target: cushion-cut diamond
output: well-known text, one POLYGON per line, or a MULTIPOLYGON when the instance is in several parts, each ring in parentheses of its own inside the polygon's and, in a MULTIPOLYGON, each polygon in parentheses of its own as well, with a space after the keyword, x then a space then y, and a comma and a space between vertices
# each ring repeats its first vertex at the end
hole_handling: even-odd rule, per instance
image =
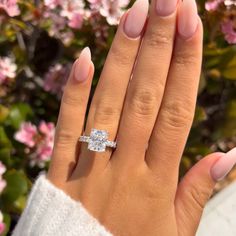
POLYGON ((99 152, 104 152, 106 149, 106 145, 108 137, 108 135, 107 131, 100 130, 94 129, 92 129, 90 136, 90 138, 88 148, 89 150, 99 152))

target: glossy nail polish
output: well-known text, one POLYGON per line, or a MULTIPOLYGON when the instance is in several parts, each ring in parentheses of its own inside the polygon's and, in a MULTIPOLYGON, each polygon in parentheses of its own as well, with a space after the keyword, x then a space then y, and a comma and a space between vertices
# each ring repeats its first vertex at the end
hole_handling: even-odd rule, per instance
POLYGON ((236 148, 233 149, 221 157, 215 164, 212 168, 211 171, 212 178, 216 181, 219 181, 223 179, 232 169, 235 166, 236 162, 236 148))
POLYGON ((189 38, 193 36, 196 31, 198 24, 198 19, 197 6, 195 0, 183 0, 180 4, 180 5, 178 13, 178 31, 180 35, 184 38, 189 38))
POLYGON ((140 36, 143 30, 147 17, 149 8, 149 4, 148 0, 137 0, 131 8, 128 13, 124 25, 124 31, 128 37, 132 38, 136 38, 140 36))
POLYGON ((91 64, 91 52, 89 48, 87 47, 83 49, 78 60, 76 62, 74 73, 74 78, 75 78, 77 82, 83 82, 88 78, 90 70, 91 64))
POLYGON ((158 15, 160 16, 164 16, 164 17, 172 14, 176 9, 177 4, 178 0, 157 0, 156 5, 156 10, 158 15))

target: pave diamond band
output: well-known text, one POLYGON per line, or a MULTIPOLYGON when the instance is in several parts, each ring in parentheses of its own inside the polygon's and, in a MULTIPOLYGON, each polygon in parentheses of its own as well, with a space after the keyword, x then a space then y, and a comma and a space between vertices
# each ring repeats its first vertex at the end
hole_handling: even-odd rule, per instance
POLYGON ((117 144, 116 142, 110 141, 108 139, 108 132, 103 130, 92 129, 90 136, 81 136, 79 139, 80 142, 84 142, 88 143, 88 148, 90 151, 99 152, 104 152, 106 151, 106 147, 115 148, 116 148, 117 144))

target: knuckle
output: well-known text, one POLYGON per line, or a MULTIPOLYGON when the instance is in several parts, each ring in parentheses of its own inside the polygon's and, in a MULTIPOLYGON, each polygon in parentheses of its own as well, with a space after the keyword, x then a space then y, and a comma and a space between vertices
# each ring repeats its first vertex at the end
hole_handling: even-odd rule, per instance
POLYGON ((55 148, 62 147, 62 148, 67 147, 67 146, 72 144, 72 143, 76 142, 78 137, 75 136, 74 132, 59 128, 59 129, 56 130, 55 139, 55 148))
POLYGON ((78 91, 76 91, 76 94, 73 92, 67 89, 65 89, 64 94, 62 100, 62 104, 63 104, 74 107, 78 107, 78 105, 86 103, 85 102, 85 98, 83 96, 79 96, 78 93, 78 91))
POLYGON ((121 110, 120 109, 115 107, 114 105, 102 102, 98 104, 95 109, 94 121, 95 123, 104 124, 109 124, 107 123, 112 121, 110 120, 119 120, 120 114, 121 114, 121 110))
POLYGON ((173 41, 172 36, 167 34, 163 29, 157 29, 151 28, 147 31, 146 36, 146 41, 149 46, 154 47, 160 47, 172 45, 173 41))
POLYGON ((194 113, 193 105, 191 102, 187 102, 186 104, 186 100, 182 102, 178 101, 169 102, 164 105, 162 110, 165 122, 169 125, 168 126, 175 128, 180 128, 189 127, 193 121, 194 113))
POLYGON ((198 61, 199 61, 198 57, 196 55, 193 51, 191 53, 191 50, 180 50, 174 54, 173 57, 173 62, 178 65, 184 67, 188 66, 189 65, 194 64, 198 61))
POLYGON ((130 104, 130 107, 133 111, 136 117, 151 116, 157 105, 157 96, 154 91, 148 90, 137 90, 133 92, 130 104))
POLYGON ((190 201, 191 202, 201 210, 203 210, 205 206, 206 201, 209 199, 210 195, 209 190, 205 188, 199 187, 199 185, 194 185, 196 184, 192 183, 190 188, 188 190, 190 201))
POLYGON ((127 50, 125 47, 123 48, 116 44, 113 44, 111 48, 109 53, 109 57, 113 59, 111 60, 118 65, 121 66, 126 66, 131 64, 132 62, 132 60, 130 60, 130 55, 131 54, 127 53, 128 48, 127 50))

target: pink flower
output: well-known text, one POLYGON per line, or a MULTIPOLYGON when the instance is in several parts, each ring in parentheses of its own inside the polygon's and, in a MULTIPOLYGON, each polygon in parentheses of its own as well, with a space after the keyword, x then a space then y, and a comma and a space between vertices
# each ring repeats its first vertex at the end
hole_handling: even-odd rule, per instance
POLYGON ((71 19, 70 20, 66 17, 61 15, 61 5, 60 3, 60 8, 57 9, 57 11, 53 11, 53 9, 47 9, 44 13, 44 18, 51 21, 51 24, 49 29, 48 30, 49 35, 53 37, 55 37, 61 40, 66 46, 70 44, 74 38, 74 35, 72 31, 67 27, 68 25, 72 28, 81 28, 83 21, 83 17, 81 14, 77 15, 77 13, 71 15, 71 19), (58 15, 58 11, 60 12, 58 15))
POLYGON ((6 186, 6 182, 3 178, 2 180, 2 175, 6 172, 6 168, 4 164, 3 166, 3 164, 0 160, 0 194, 6 186))
POLYGON ((212 0, 214 1, 209 1, 205 3, 205 9, 208 11, 213 11, 217 10, 220 4, 223 3, 225 3, 223 4, 227 7, 236 6, 236 1, 234 0, 212 0))
POLYGON ((75 15, 74 13, 69 21, 69 24, 68 24, 71 28, 78 29, 82 27, 83 21, 83 15, 79 13, 75 13, 75 15))
POLYGON ((37 143, 37 147, 35 152, 33 156, 32 154, 31 161, 31 165, 37 165, 42 168, 45 166, 45 162, 49 161, 50 159, 52 154, 54 141, 55 127, 53 123, 46 123, 45 121, 41 121, 39 126, 38 129, 40 131, 41 139, 40 137, 40 142, 37 143))
POLYGON ((84 6, 84 1, 80 0, 66 0, 68 1, 63 1, 63 3, 61 5, 62 9, 61 11, 61 15, 68 19, 69 23, 68 25, 72 28, 78 29, 82 27, 85 9, 84 10, 85 4, 84 6))
POLYGON ((49 137, 54 131, 54 124, 52 123, 46 123, 45 121, 41 121, 38 129, 39 129, 40 132, 45 135, 49 137))
POLYGON ((0 212, 0 234, 2 234, 5 230, 5 224, 3 222, 3 215, 1 211, 0 212))
POLYGON ((40 159, 45 160, 49 160, 52 153, 54 139, 55 127, 53 123, 47 123, 44 121, 42 121, 39 126, 39 130, 44 136, 44 142, 41 143, 41 145, 39 145, 37 151, 39 155, 40 159))
POLYGON ((3 164, 0 160, 0 176, 4 174, 6 172, 6 168, 4 164, 3 166, 3 164))
POLYGON ((225 35, 225 40, 230 44, 236 44, 236 30, 234 28, 233 22, 230 20, 227 21, 222 23, 221 28, 222 31, 225 35))
POLYGON ((0 56, 0 84, 4 83, 8 78, 14 78, 16 75, 17 66, 16 65, 10 58, 6 57, 2 57, 2 59, 0 56))
POLYGON ((64 30, 66 28, 66 24, 67 22, 65 18, 51 11, 47 11, 45 12, 44 13, 44 17, 51 20, 52 21, 52 25, 49 30, 50 37, 51 36, 56 36, 56 37, 60 35, 60 31, 64 30))
POLYGON ((71 68, 71 64, 65 65, 64 66, 61 64, 57 64, 53 66, 52 66, 49 70, 45 77, 44 82, 44 87, 45 91, 52 92, 50 93, 57 94, 59 98, 61 97, 63 90, 64 87, 68 77, 71 68))
POLYGON ((53 144, 51 143, 44 143, 38 147, 37 150, 38 159, 39 163, 41 161, 46 162, 44 161, 49 161, 51 157, 53 148, 53 144))
POLYGON ((107 21, 110 25, 115 25, 119 23, 120 18, 124 12, 124 7, 125 9, 128 5, 130 1, 131 0, 89 0, 91 7, 92 10, 98 10, 102 16, 106 17, 107 21))
POLYGON ((0 234, 2 234, 5 230, 5 225, 2 221, 0 224, 0 234))
POLYGON ((19 8, 17 4, 17 0, 0 0, 0 9, 2 9, 11 17, 12 17, 16 16, 20 14, 20 12, 19 8))
POLYGON ((79 29, 82 27, 84 19, 87 19, 90 15, 90 11, 86 9, 85 10, 85 5, 84 0, 69 0, 65 1, 61 0, 44 0, 44 4, 48 7, 44 13, 44 17, 51 20, 52 24, 49 30, 49 34, 58 38, 62 40, 62 41, 65 45, 69 45, 73 39, 74 38, 74 34, 70 30, 69 31, 67 26, 68 26, 73 29, 79 29))
POLYGON ((60 5, 62 1, 63 0, 44 0, 44 2, 45 6, 46 6, 50 9, 54 9, 55 7, 60 6, 60 5))
POLYGON ((234 0, 224 0, 224 3, 227 7, 236 6, 236 1, 234 0))
POLYGON ((31 148, 35 146, 36 142, 35 137, 37 134, 37 130, 36 126, 35 126, 28 122, 23 122, 25 123, 22 123, 19 131, 15 134, 14 138, 18 141, 26 145, 31 148))
POLYGON ((70 20, 71 20, 74 14, 79 14, 77 13, 83 14, 84 10, 84 1, 82 0, 66 0, 68 1, 63 1, 61 5, 62 11, 61 10, 61 15, 69 19, 70 20))
POLYGON ((62 32, 60 34, 60 38, 64 45, 69 46, 73 40, 74 38, 74 33, 69 30, 68 31, 62 32))
POLYGON ((17 140, 25 144, 29 148, 28 152, 31 159, 30 164, 31 166, 38 165, 39 167, 43 167, 45 166, 45 162, 49 161, 52 154, 54 139, 55 127, 53 123, 46 123, 45 121, 41 121, 38 127, 38 128, 30 123, 25 122, 21 125, 21 129, 17 132, 15 136, 16 136, 17 140))
POLYGON ((213 11, 217 10, 218 6, 223 2, 225 1, 223 0, 212 0, 214 1, 209 1, 205 3, 205 9, 208 11, 213 11))

